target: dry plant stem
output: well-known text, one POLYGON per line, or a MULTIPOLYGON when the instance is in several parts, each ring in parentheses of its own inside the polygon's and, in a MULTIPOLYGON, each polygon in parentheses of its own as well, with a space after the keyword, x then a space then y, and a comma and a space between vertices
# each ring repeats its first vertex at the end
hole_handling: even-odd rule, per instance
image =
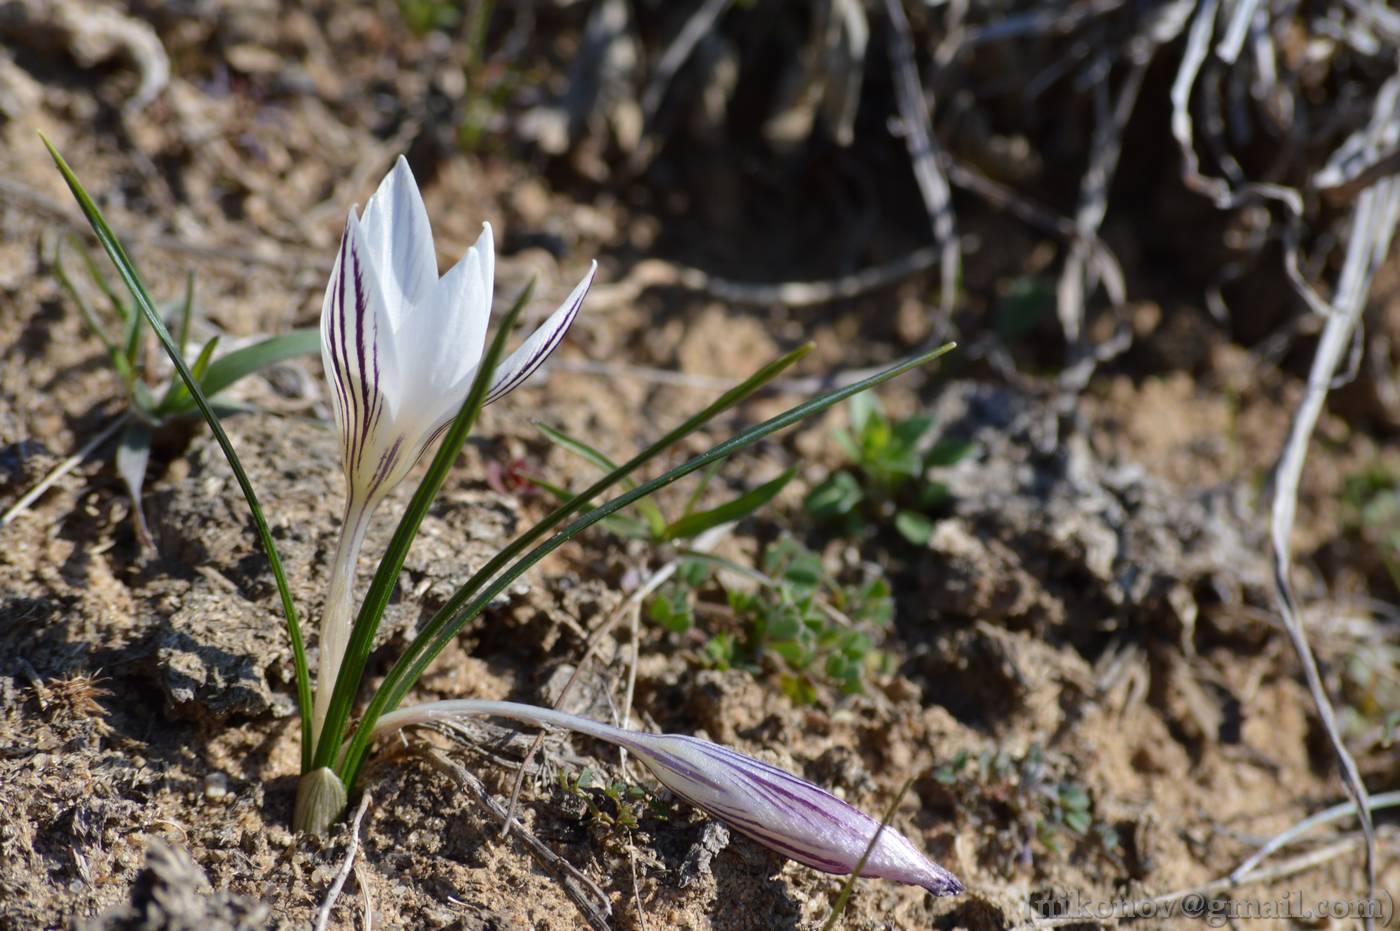
POLYGON ((1391 178, 1371 186, 1358 198, 1353 216, 1347 256, 1338 284, 1337 307, 1328 317, 1313 360, 1306 393, 1292 421, 1289 435, 1275 471, 1271 526, 1276 604, 1302 667, 1307 684, 1342 771, 1343 780, 1354 803, 1366 842, 1367 898, 1375 897, 1375 838, 1366 789, 1354 761, 1343 740, 1304 629, 1291 583, 1291 536, 1295 522, 1298 487, 1310 440, 1341 360, 1360 321, 1374 273, 1387 254, 1400 210, 1400 180, 1391 178))
MULTIPOLYGON (((359 847, 359 832, 362 820, 372 800, 370 792, 366 791, 362 796, 361 801, 351 825, 348 846, 344 861, 326 897, 318 911, 315 927, 315 931, 326 931, 332 909, 343 888, 345 882, 354 866, 359 847)), ((366 912, 366 929, 370 922, 368 906, 366 912)))
POLYGON ((650 931, 642 901, 636 865, 636 853, 635 848, 629 845, 629 857, 631 869, 631 875, 634 893, 634 898, 638 921, 641 931, 650 931))
POLYGON ((1190 99, 1197 79, 1208 55, 1221 0, 1201 0, 1187 32, 1187 42, 1170 94, 1172 106, 1171 128, 1182 154, 1182 178, 1187 187, 1209 197, 1219 209, 1234 209, 1246 203, 1263 201, 1279 204, 1287 214, 1283 227, 1282 240, 1285 270, 1295 291, 1316 312, 1327 316, 1331 306, 1306 282, 1301 269, 1298 240, 1303 207, 1302 195, 1295 189, 1278 184, 1254 182, 1234 188, 1224 179, 1203 175, 1195 148, 1194 124, 1190 109, 1190 99))
POLYGON ((940 295, 940 326, 948 324, 955 300, 960 259, 958 238, 948 182, 940 166, 940 152, 931 132, 930 113, 914 58, 914 50, 908 23, 899 0, 884 0, 890 28, 890 55, 898 106, 914 174, 932 224, 936 243, 940 249, 941 290, 940 295))
MULTIPOLYGON (((1057 303, 1062 327, 1067 341, 1072 347, 1079 343, 1084 320, 1086 299, 1098 282, 1090 277, 1091 244, 1096 241, 1107 210, 1108 193, 1119 161, 1123 132, 1133 111, 1151 55, 1133 65, 1124 81, 1115 104, 1109 107, 1107 86, 1101 83, 1096 91, 1097 113, 1092 149, 1081 185, 1080 202, 1075 221, 1076 235, 1059 282, 1057 303)), ((1120 282, 1117 292, 1109 283, 1110 300, 1120 307, 1126 296, 1122 291, 1120 282)))
POLYGON ((367 876, 362 862, 357 861, 354 866, 354 872, 362 894, 363 902, 363 931, 373 931, 373 902, 370 891, 367 876))
MULTIPOLYGON (((522 825, 517 836, 544 867, 555 874, 567 894, 579 908, 588 924, 597 931, 610 931, 609 917, 612 913, 611 900, 599 887, 565 860, 557 855, 522 825)), ((478 801, 494 817, 506 820, 506 809, 490 795, 480 781, 466 769, 438 750, 425 748, 417 751, 422 757, 471 791, 478 801)))
MULTIPOLYGON (((1279 849, 1319 826, 1349 817, 1356 812, 1355 802, 1347 802, 1336 805, 1307 817, 1270 839, 1230 874, 1229 879, 1238 881, 1257 868, 1262 861, 1279 849)), ((1400 806, 1400 790, 1371 796, 1369 800, 1372 812, 1378 809, 1400 806)))
MULTIPOLYGON (((560 709, 578 680, 582 671, 593 656, 600 642, 610 632, 624 612, 632 616, 634 624, 632 631, 632 649, 628 683, 621 719, 623 728, 628 726, 639 653, 639 631, 635 624, 642 602, 675 574, 682 559, 675 559, 667 563, 653 573, 632 593, 613 608, 588 638, 584 652, 553 704, 553 708, 560 709)), ((533 758, 543 745, 546 732, 540 731, 523 757, 513 784, 501 835, 503 839, 509 835, 526 773, 533 758)), ((728 523, 714 527, 697 537, 690 549, 705 552, 712 548, 733 529, 734 523, 728 523)), ((620 748, 620 766, 626 767, 626 749, 620 748)))
POLYGON ((65 476, 70 473, 104 444, 131 419, 131 413, 123 413, 116 417, 75 453, 62 461, 49 472, 28 492, 0 516, 0 527, 6 526, 19 516, 27 511, 30 506, 50 488, 65 476))

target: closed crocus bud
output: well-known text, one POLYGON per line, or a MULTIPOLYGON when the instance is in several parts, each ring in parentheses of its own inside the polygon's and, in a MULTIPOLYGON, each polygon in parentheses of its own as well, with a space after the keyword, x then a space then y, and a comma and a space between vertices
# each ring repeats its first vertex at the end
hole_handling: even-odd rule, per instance
POLYGON ((651 734, 618 728, 551 709, 515 703, 478 700, 432 702, 395 711, 380 718, 374 732, 380 736, 414 723, 473 716, 495 716, 572 730, 622 746, 643 761, 663 785, 682 798, 771 849, 814 868, 837 875, 853 872, 878 832, 878 838, 861 868, 861 875, 920 886, 937 896, 959 894, 965 888, 956 877, 924 856, 908 838, 824 790, 775 767, 710 742, 685 735, 651 734))

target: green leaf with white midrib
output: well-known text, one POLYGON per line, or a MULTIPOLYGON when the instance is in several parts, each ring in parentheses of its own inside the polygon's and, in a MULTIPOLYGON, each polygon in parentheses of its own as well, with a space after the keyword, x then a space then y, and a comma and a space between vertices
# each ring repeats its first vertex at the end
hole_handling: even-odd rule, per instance
POLYGON ((529 568, 593 524, 714 461, 745 448, 767 436, 938 357, 955 347, 950 343, 917 356, 853 384, 808 401, 711 448, 707 452, 619 496, 580 517, 525 555, 494 579, 469 605, 448 615, 446 607, 431 619, 391 670, 376 693, 337 768, 346 784, 353 784, 366 753, 373 728, 379 716, 397 706, 431 661, 448 645, 464 625, 529 568))

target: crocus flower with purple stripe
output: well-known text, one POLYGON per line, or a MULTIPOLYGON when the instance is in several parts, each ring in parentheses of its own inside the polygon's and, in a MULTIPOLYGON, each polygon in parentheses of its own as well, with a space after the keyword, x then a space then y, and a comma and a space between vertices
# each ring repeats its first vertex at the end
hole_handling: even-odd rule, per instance
POLYGON ((459 700, 428 703, 391 712, 379 718, 374 734, 381 736, 416 723, 473 716, 496 716, 575 731, 621 746, 641 759, 670 791, 771 849, 814 868, 833 874, 850 874, 878 832, 878 839, 861 869, 861 875, 920 886, 937 896, 959 894, 964 888, 956 877, 924 856, 907 837, 887 825, 882 831, 878 821, 824 790, 782 770, 710 742, 684 735, 652 734, 615 727, 555 710, 517 703, 483 700, 459 700))
MULTIPOLYGON (((351 629, 354 569, 373 511, 452 421, 470 389, 483 351, 493 295, 494 251, 491 227, 486 223, 476 244, 440 279, 430 220, 407 161, 401 156, 358 216, 351 209, 322 305, 322 354, 341 445, 342 463, 348 487, 344 522, 333 564, 331 583, 321 629, 316 701, 313 716, 315 736, 319 733, 351 629)), ((561 306, 496 368, 487 398, 489 404, 518 387, 558 346, 580 308, 596 268, 596 262, 561 306)))

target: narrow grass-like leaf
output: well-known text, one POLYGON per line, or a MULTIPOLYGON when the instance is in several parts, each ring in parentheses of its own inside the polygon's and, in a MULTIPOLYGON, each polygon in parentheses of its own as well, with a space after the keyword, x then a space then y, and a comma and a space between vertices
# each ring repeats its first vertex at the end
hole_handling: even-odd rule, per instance
POLYGON ((532 279, 503 319, 478 369, 464 403, 446 433, 437 452, 405 511, 381 560, 355 620, 335 684, 311 768, 333 767, 335 755, 343 742, 346 725, 358 691, 379 624, 410 547, 421 523, 472 429, 489 393, 495 368, 503 356, 506 340, 534 288, 532 279))
MULTIPOLYGON (((649 539, 652 535, 649 526, 641 519, 619 514, 600 522, 599 526, 622 537, 632 539, 649 539)), ((528 477, 529 482, 545 491, 563 504, 573 500, 574 496, 570 490, 553 484, 537 477, 528 477)))
MULTIPOLYGON (((212 397, 243 378, 262 369, 298 356, 317 353, 320 348, 320 331, 316 328, 302 328, 289 333, 271 337, 233 351, 211 361, 200 382, 207 396, 212 397)), ((185 393, 180 397, 162 404, 162 411, 167 414, 180 414, 194 411, 195 405, 185 393)))
POLYGON ((210 338, 202 348, 191 368, 191 372, 195 381, 204 387, 204 377, 219 343, 219 335, 210 338))
POLYGON ((723 465, 723 461, 718 460, 703 470, 700 477, 686 501, 683 511, 683 516, 691 514, 694 510, 716 474, 723 465))
MULTIPOLYGON (((535 426, 549 439, 557 445, 585 459, 606 473, 618 470, 618 465, 596 448, 557 429, 541 422, 535 422, 535 426)), ((645 498, 638 501, 637 506, 638 510, 643 516, 653 536, 659 538, 664 536, 666 530, 667 522, 658 505, 651 499, 645 498)), ((623 487, 628 490, 636 486, 635 480, 625 476, 620 480, 623 487)))
POLYGON ((776 478, 753 489, 726 503, 710 509, 689 514, 672 523, 665 531, 665 540, 690 539, 716 526, 738 520, 749 515, 773 499, 796 474, 795 469, 789 469, 776 478))
POLYGON ((127 387, 134 376, 131 367, 122 350, 107 334, 105 326, 89 303, 73 283, 67 272, 63 259, 63 244, 66 238, 59 240, 55 248, 53 260, 54 274, 60 286, 69 296, 77 306, 90 331, 95 335, 102 344, 119 376, 127 387))
POLYGON ((303 767, 308 766, 311 753, 310 743, 312 698, 303 638, 289 586, 269 528, 255 493, 227 435, 157 312, 149 293, 117 237, 70 167, 45 136, 41 137, 98 239, 117 270, 142 316, 149 323, 193 397, 226 457, 247 502, 277 584, 294 656, 301 721, 303 767))
MULTIPOLYGON (((141 330, 143 314, 139 306, 141 301, 133 295, 133 300, 137 307, 131 308, 125 316, 126 324, 124 339, 124 354, 133 370, 138 372, 142 369, 141 330)), ((149 294, 146 295, 154 318, 160 319, 160 314, 149 294)), ((110 257, 112 253, 104 240, 102 244, 110 257)), ((120 248, 120 244, 113 233, 112 240, 120 248)), ((181 344, 177 352, 183 356, 184 348, 181 344)), ((121 253, 125 258, 124 249, 121 253)))
POLYGON ((194 276, 191 271, 186 277, 186 284, 184 296, 180 306, 178 334, 176 344, 183 353, 188 345, 190 329, 193 315, 194 299, 194 276))
POLYGON ((130 325, 131 318, 135 312, 119 297, 108 282, 91 253, 78 238, 70 237, 69 240, 78 252, 91 279, 108 300, 116 317, 123 325, 125 338, 125 328, 130 325))
POLYGON ((294 330, 290 332, 270 337, 228 353, 212 362, 201 384, 208 395, 216 394, 252 373, 298 356, 318 353, 320 349, 320 328, 311 327, 294 330))
MULTIPOLYGON (((182 408, 188 411, 194 410, 195 406, 184 383, 177 379, 172 379, 160 401, 152 413, 157 417, 163 417, 182 408)), ((206 342, 190 368, 194 381, 203 385, 204 375, 216 350, 219 337, 216 335, 206 342)))
POLYGON ((475 576, 431 619, 396 663, 375 694, 336 769, 348 786, 353 784, 366 755, 371 733, 379 716, 396 707, 434 658, 448 645, 465 624, 532 566, 592 525, 681 478, 849 398, 933 360, 951 350, 955 344, 950 343, 906 360, 870 377, 802 403, 715 446, 708 451, 578 517, 551 537, 511 564, 463 606, 460 592, 477 585, 475 576))

